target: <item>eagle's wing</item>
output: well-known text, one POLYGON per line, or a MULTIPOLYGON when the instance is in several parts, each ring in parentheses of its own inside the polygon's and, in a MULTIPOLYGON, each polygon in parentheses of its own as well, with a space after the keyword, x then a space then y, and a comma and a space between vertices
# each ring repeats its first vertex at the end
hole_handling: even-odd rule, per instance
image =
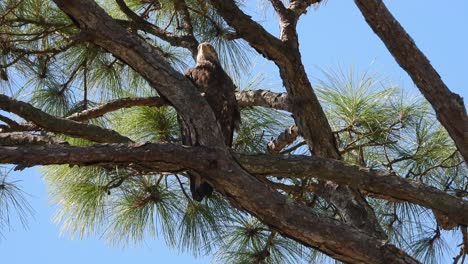
MULTIPOLYGON (((213 192, 213 188, 208 182, 204 181, 201 175, 195 172, 186 172, 189 176, 190 185, 190 189, 193 199, 197 201, 202 201, 204 197, 210 196, 213 192)), ((191 80, 194 85, 200 92, 204 92, 204 90, 199 90, 207 85, 203 85, 203 80, 206 72, 200 69, 194 68, 189 68, 185 73, 186 77, 191 80)), ((191 133, 189 126, 187 126, 184 120, 178 115, 178 120, 181 131, 181 138, 182 144, 190 146, 196 144, 195 133, 191 133)))
MULTIPOLYGON (((207 62, 189 69, 185 72, 185 76, 190 79, 199 92, 203 94, 208 103, 212 109, 225 139, 225 143, 230 147, 232 146, 233 135, 234 131, 239 128, 240 120, 240 113, 235 95, 235 86, 232 80, 219 64, 215 64, 207 62)), ((192 193, 192 197, 197 201, 201 201, 204 197, 212 194, 213 190, 212 186, 207 182, 198 174, 193 172, 189 172, 190 180, 190 188, 192 193)), ((182 144, 193 145, 196 139, 190 136, 190 131, 183 121, 181 123, 182 140, 182 144)))
POLYGON ((204 96, 213 111, 222 131, 226 145, 232 147, 233 131, 239 129, 240 121, 240 113, 235 94, 236 87, 231 79, 220 65, 207 62, 186 71, 186 75, 204 96))
POLYGON ((226 144, 230 147, 232 146, 233 134, 235 130, 238 130, 241 122, 240 112, 235 94, 236 87, 229 75, 223 70, 221 66, 218 66, 215 71, 215 76, 214 83, 207 89, 206 94, 207 100, 214 111, 221 128, 224 135, 226 144))

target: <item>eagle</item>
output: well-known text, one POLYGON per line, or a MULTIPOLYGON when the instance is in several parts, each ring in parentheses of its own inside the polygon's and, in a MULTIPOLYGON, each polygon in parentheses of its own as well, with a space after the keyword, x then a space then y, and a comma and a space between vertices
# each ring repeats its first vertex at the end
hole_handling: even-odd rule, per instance
MULTIPOLYGON (((185 75, 193 84, 204 97, 212 109, 224 137, 225 144, 230 147, 232 146, 233 136, 234 131, 239 129, 240 121, 240 113, 235 94, 236 87, 229 75, 225 72, 220 64, 217 52, 211 44, 206 42, 199 44, 196 60, 196 66, 187 70, 185 75)), ((198 201, 202 201, 204 197, 210 196, 213 191, 212 186, 207 182, 197 173, 189 172, 190 184, 190 189, 194 200, 198 201)), ((197 144, 196 139, 191 138, 189 129, 182 120, 180 120, 182 145, 193 145, 197 144)))

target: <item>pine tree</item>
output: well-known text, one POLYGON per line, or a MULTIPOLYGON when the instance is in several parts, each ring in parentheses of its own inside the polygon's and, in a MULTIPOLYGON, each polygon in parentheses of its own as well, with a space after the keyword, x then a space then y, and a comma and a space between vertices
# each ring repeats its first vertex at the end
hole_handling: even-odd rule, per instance
MULTIPOLYGON (((356 263, 436 263, 449 249, 445 237, 453 234, 463 241, 454 258, 455 263, 463 263, 468 246, 467 173, 468 147, 462 133, 468 122, 463 102, 459 96, 450 92, 437 73, 380 0, 354 0, 370 26, 386 45, 399 64, 407 71, 426 99, 408 96, 402 88, 382 80, 378 75, 341 69, 323 71, 323 79, 311 84, 304 68, 298 45, 297 22, 309 7, 321 4, 318 0, 260 1, 266 9, 273 8, 278 16, 281 30, 280 37, 273 36, 244 12, 242 1, 202 0, 111 0, 91 1, 7 0, 0 2, 0 116, 0 163, 14 165, 17 170, 41 164, 51 195, 59 206, 55 220, 71 235, 84 236, 101 233, 112 244, 124 245, 148 238, 163 238, 169 246, 198 255, 212 254, 219 263, 288 263, 336 261, 356 263), (211 42, 218 52, 224 69, 229 73, 239 89, 236 94, 242 113, 242 127, 236 132, 232 150, 226 147, 210 107, 183 73, 195 60, 198 43, 211 42), (248 76, 256 53, 277 64, 286 93, 270 92, 263 74, 248 76), (215 195, 200 202, 191 199, 186 171, 200 172, 216 189, 215 195), (182 147, 177 115, 184 117, 197 135, 198 145, 182 147)), ((9 226, 11 213, 16 212, 24 224, 32 211, 17 182, 8 180, 11 166, 0 170, 0 227, 9 226)))

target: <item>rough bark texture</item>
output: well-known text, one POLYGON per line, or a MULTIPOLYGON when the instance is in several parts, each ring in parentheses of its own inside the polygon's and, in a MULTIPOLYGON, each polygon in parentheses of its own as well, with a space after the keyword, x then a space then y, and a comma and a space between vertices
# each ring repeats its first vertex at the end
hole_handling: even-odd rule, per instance
MULTIPOLYGON (((212 147, 216 157, 203 172, 207 180, 239 206, 256 216, 262 221, 276 229, 283 234, 307 245, 318 248, 333 257, 347 262, 378 263, 418 263, 409 256, 384 242, 342 223, 317 216, 311 209, 290 200, 265 185, 242 169, 229 154, 215 121, 214 115, 204 99, 199 95, 187 79, 170 67, 158 51, 133 34, 128 32, 109 16, 94 2, 90 0, 76 1, 54 0, 56 4, 66 13, 73 18, 91 42, 107 50, 129 65, 147 79, 150 84, 187 120, 196 132, 196 137, 201 145, 212 147), (336 242, 336 232, 341 235, 336 242), (205 113, 200 116, 193 113, 205 113)), ((146 155, 154 155, 150 151, 146 155)))
POLYGON ((431 104, 435 111, 438 119, 447 130, 467 163, 468 161, 468 116, 462 98, 457 94, 451 92, 442 80, 440 76, 426 57, 416 45, 413 40, 389 11, 381 0, 355 0, 356 5, 358 6, 367 22, 373 30, 381 39, 400 66, 407 72, 424 96, 431 104))
MULTIPOLYGON (((340 159, 340 157, 332 131, 324 112, 313 90, 302 63, 299 48, 297 33, 295 29, 298 17, 294 12, 289 9, 277 8, 280 19, 281 34, 280 39, 273 36, 248 16, 242 12, 234 1, 211 0, 212 4, 220 15, 225 19, 227 23, 235 29, 238 35, 244 39, 262 55, 275 62, 279 69, 282 80, 287 91, 290 104, 290 109, 301 134, 314 155, 329 158, 340 159)), ((336 184, 323 184, 319 194, 337 207, 345 221, 356 227, 367 231, 380 238, 387 237, 375 217, 373 210, 362 197, 359 192, 344 186, 336 186, 336 184)))
POLYGON ((69 116, 66 118, 75 121, 82 121, 100 117, 107 113, 118 110, 123 108, 127 108, 137 106, 152 106, 156 107, 167 106, 168 104, 165 100, 160 97, 146 97, 142 98, 123 98, 110 101, 106 103, 83 111, 69 116))
POLYGON ((16 100, 4 95, 0 94, 0 109, 13 113, 51 132, 57 133, 61 133, 86 139, 97 142, 104 142, 115 143, 132 142, 129 138, 123 136, 112 130, 99 127, 95 125, 81 123, 50 115, 38 109, 27 103, 16 100))
MULTIPOLYGON (((273 175, 294 178, 315 178, 332 181, 358 188, 364 191, 403 201, 407 201, 427 208, 446 216, 453 222, 463 225, 468 225, 468 202, 427 185, 393 175, 371 170, 361 167, 347 164, 337 160, 306 156, 287 157, 266 155, 249 155, 235 154, 236 159, 250 174, 263 177, 273 175)), ((77 165, 119 165, 123 166, 135 163, 140 163, 155 171, 170 172, 177 172, 189 169, 201 172, 215 168, 218 161, 218 152, 214 149, 203 147, 189 147, 171 144, 156 144, 144 143, 122 144, 104 144, 80 147, 69 146, 65 144, 44 145, 39 141, 40 146, 0 146, 0 163, 13 164, 18 164, 21 168, 38 165, 64 164, 77 165)))
POLYGON ((169 32, 164 29, 160 28, 155 25, 150 23, 135 13, 127 6, 123 0, 115 0, 120 9, 133 23, 128 24, 128 26, 137 28, 143 31, 147 32, 156 36, 164 40, 174 46, 184 47, 191 51, 192 55, 196 58, 198 42, 193 35, 194 34, 188 35, 179 36, 173 33, 169 32))
POLYGON ((298 136, 298 128, 296 125, 292 125, 289 127, 282 133, 276 138, 268 143, 267 148, 270 154, 276 155, 280 154, 280 151, 285 147, 290 144, 294 142, 298 136))
MULTIPOLYGON (((310 208, 292 201, 270 188, 265 187, 262 183, 253 177, 248 177, 239 170, 235 163, 219 160, 223 153, 216 150, 211 150, 211 162, 203 163, 198 162, 195 170, 202 169, 204 174, 217 189, 224 194, 240 207, 251 213, 282 234, 292 238, 304 244, 318 249, 334 258, 347 262, 358 263, 419 263, 404 252, 385 242, 340 222, 321 216, 314 212, 310 208), (223 173, 227 177, 222 177, 223 173)), ((73 147, 78 152, 73 155, 69 152, 65 152, 61 155, 50 155, 51 149, 41 146, 34 149, 19 149, 19 147, 1 147, 0 160, 5 160, 9 163, 14 163, 13 158, 14 153, 20 152, 20 156, 25 160, 30 160, 34 158, 43 162, 49 160, 54 162, 61 157, 68 156, 68 160, 73 159, 79 164, 83 164, 83 158, 90 151, 90 147, 73 147), (38 154, 42 156, 40 160, 36 158, 38 154)), ((189 150, 185 153, 179 151, 171 153, 171 149, 146 149, 145 145, 139 146, 140 151, 134 149, 128 150, 125 145, 121 145, 124 151, 115 156, 117 163, 125 157, 124 153, 130 152, 131 157, 134 162, 139 154, 148 160, 161 158, 154 166, 161 164, 172 164, 176 170, 181 167, 178 157, 185 155, 196 148, 185 148, 180 145, 176 148, 189 150)), ((104 145, 95 148, 103 148, 97 153, 93 153, 92 157, 97 157, 109 160, 109 149, 104 145)), ((203 153, 195 153, 200 157, 203 153)), ((172 146, 168 144, 163 146, 172 146)))
POLYGON ((65 141, 62 141, 55 138, 46 136, 31 134, 24 132, 15 132, 11 133, 0 133, 0 145, 6 146, 19 145, 36 145, 57 144, 69 144, 65 141))
POLYGON ((304 13, 306 13, 308 7, 309 8, 311 5, 316 4, 322 2, 322 0, 291 0, 289 5, 288 8, 289 9, 293 11, 298 16, 304 13))
POLYGON ((236 95, 237 100, 240 107, 261 106, 276 109, 278 110, 291 111, 287 93, 276 93, 265 90, 252 90, 250 91, 245 91, 237 92, 236 95))
POLYGON ((189 126, 199 133, 193 137, 197 138, 199 143, 224 148, 223 139, 216 124, 215 117, 209 106, 188 79, 171 67, 169 63, 165 60, 159 50, 152 47, 136 35, 129 32, 114 20, 100 7, 93 1, 58 1, 54 1, 62 10, 76 21, 78 25, 87 36, 90 41, 113 54, 143 76, 151 85, 157 89, 159 94, 173 106, 184 118, 189 126), (195 115, 192 113, 204 113, 204 115, 195 115))
MULTIPOLYGON (((137 106, 150 106, 154 107, 171 106, 164 98, 157 97, 137 97, 116 99, 71 115, 65 118, 67 119, 77 121, 84 121, 100 117, 110 112, 125 108, 129 108, 137 106)), ((254 90, 250 91, 246 91, 236 92, 236 97, 240 108, 258 106, 272 108, 280 110, 289 111, 289 105, 287 93, 276 93, 264 90, 254 90)), ((0 116, 0 121, 4 121, 8 126, 4 128, 0 128, 0 132, 31 131, 40 130, 40 127, 31 123, 25 123, 19 124, 11 120, 6 120, 6 117, 0 116)))
POLYGON ((136 34, 126 30, 122 25, 143 30, 167 40, 174 45, 185 47, 193 52, 194 39, 187 7, 179 4, 178 11, 184 20, 184 30, 189 38, 172 35, 143 21, 126 6, 124 1, 117 1, 121 9, 132 21, 118 21, 113 19, 92 0, 72 1, 54 0, 59 7, 72 18, 87 40, 108 51, 142 75, 162 97, 153 101, 126 99, 115 101, 65 119, 52 117, 29 105, 0 96, 0 107, 18 115, 47 131, 67 134, 98 141, 106 137, 105 142, 129 142, 130 140, 112 131, 80 123, 72 120, 86 120, 123 107, 146 104, 157 106, 169 104, 174 107, 190 127, 191 136, 196 139, 197 147, 186 147, 169 144, 136 143, 132 144, 108 144, 80 147, 74 147, 49 141, 47 137, 36 137, 29 135, 16 135, 0 138, 0 144, 16 146, 0 146, 0 162, 18 164, 17 169, 40 164, 66 164, 83 166, 96 165, 116 165, 141 167, 156 172, 176 172, 190 170, 202 172, 206 180, 237 207, 249 212, 274 230, 307 246, 316 248, 338 260, 351 263, 419 263, 404 252, 385 241, 385 235, 378 224, 371 208, 356 189, 351 189, 346 185, 390 198, 407 201, 425 206, 453 223, 467 224, 467 202, 430 187, 400 178, 347 165, 335 160, 340 158, 331 129, 309 81, 302 63, 295 26, 299 17, 312 4, 319 1, 292 1, 287 8, 280 0, 270 0, 280 17, 281 31, 280 38, 274 37, 243 13, 234 1, 211 0, 217 11, 235 30, 235 35, 244 39, 260 53, 277 64, 288 94, 273 94, 264 91, 240 94, 238 100, 248 102, 243 106, 260 105, 291 111, 302 134, 315 156, 287 158, 268 155, 250 156, 232 154, 226 146, 212 110, 204 99, 190 82, 167 63, 158 49, 151 46, 136 34), (332 181, 339 184, 321 184, 319 193, 337 207, 345 223, 318 214, 310 208, 283 195, 262 181, 268 175, 275 175, 299 178, 310 177, 332 181), (26 142, 38 145, 17 146, 26 142))
POLYGON ((242 155, 237 158, 244 168, 252 174, 266 176, 271 175, 288 177, 307 178, 315 178, 332 181, 341 184, 346 185, 369 192, 386 196, 402 201, 406 201, 432 209, 434 213, 446 215, 452 222, 465 225, 468 221, 468 202, 439 190, 416 181, 408 180, 398 176, 384 173, 330 159, 325 159, 317 157, 300 156, 290 157, 274 157, 263 155, 252 156, 242 155))

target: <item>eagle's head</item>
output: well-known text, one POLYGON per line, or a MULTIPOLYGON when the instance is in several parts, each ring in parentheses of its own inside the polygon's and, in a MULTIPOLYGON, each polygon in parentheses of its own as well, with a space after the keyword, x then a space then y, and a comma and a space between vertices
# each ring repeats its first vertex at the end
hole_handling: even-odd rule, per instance
POLYGON ((198 52, 196 61, 197 65, 200 65, 209 62, 216 64, 219 64, 219 59, 216 51, 212 45, 207 42, 205 42, 198 45, 198 52))

